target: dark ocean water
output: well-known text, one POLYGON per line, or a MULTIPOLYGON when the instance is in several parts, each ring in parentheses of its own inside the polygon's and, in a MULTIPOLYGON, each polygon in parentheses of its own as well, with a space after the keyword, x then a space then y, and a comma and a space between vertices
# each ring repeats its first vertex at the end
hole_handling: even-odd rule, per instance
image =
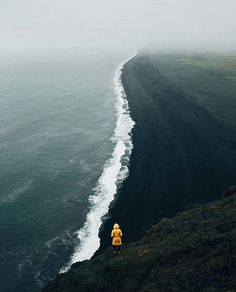
POLYGON ((89 198, 93 193, 104 168, 106 161, 110 159, 116 142, 112 137, 117 121, 116 97, 114 93, 112 80, 115 70, 120 62, 124 59, 124 55, 116 56, 67 54, 57 55, 48 54, 39 56, 35 55, 1 59, 0 74, 0 239, 0 291, 5 292, 37 291, 68 262, 76 247, 80 243, 75 232, 82 228, 91 205, 89 198))

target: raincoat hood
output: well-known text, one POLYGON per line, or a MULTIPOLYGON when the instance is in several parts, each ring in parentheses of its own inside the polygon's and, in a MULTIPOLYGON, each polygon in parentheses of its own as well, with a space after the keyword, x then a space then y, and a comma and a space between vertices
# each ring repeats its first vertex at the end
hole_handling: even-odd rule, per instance
POLYGON ((119 224, 115 223, 113 227, 115 229, 119 229, 119 224))

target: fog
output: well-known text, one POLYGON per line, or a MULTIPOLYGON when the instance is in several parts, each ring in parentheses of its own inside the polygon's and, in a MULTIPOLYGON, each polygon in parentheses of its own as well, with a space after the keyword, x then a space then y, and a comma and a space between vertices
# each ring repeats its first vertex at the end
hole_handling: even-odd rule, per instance
POLYGON ((179 49, 199 49, 231 51, 236 51, 236 0, 230 0, 103 0, 0 0, 0 47, 2 51, 33 49, 75 48, 82 50, 92 50, 96 49, 119 50, 126 48, 130 49, 153 48, 174 50, 179 49))

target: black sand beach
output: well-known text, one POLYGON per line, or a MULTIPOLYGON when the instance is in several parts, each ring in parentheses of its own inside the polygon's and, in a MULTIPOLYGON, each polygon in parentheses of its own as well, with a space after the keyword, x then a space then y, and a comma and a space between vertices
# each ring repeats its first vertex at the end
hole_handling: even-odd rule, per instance
POLYGON ((220 196, 227 187, 236 183, 236 135, 233 127, 236 123, 235 82, 231 69, 219 67, 215 61, 216 70, 212 63, 207 64, 207 56, 204 60, 189 56, 159 56, 142 54, 136 57, 126 64, 123 72, 122 79, 129 103, 132 118, 136 124, 133 130, 133 141, 134 147, 130 162, 130 174, 117 196, 117 200, 112 204, 110 211, 110 217, 103 225, 100 233, 101 241, 100 252, 110 245, 110 231, 115 222, 119 222, 124 234, 124 242, 131 242, 140 239, 148 228, 164 217, 171 217, 191 204, 209 202, 220 196), (225 75, 233 77, 227 79, 225 75), (224 112, 228 109, 228 113, 224 112))

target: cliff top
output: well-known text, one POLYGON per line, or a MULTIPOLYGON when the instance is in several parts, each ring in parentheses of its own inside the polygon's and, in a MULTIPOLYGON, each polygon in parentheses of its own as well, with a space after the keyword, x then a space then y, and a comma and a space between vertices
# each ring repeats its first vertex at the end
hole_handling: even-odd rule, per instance
POLYGON ((192 206, 171 219, 162 219, 160 223, 151 227, 141 241, 122 247, 122 253, 114 256, 110 247, 104 254, 83 262, 74 264, 69 272, 60 275, 42 291, 47 292, 103 291, 205 291, 209 292, 218 291, 236 291, 236 193, 232 192, 221 199, 209 204, 192 206))

